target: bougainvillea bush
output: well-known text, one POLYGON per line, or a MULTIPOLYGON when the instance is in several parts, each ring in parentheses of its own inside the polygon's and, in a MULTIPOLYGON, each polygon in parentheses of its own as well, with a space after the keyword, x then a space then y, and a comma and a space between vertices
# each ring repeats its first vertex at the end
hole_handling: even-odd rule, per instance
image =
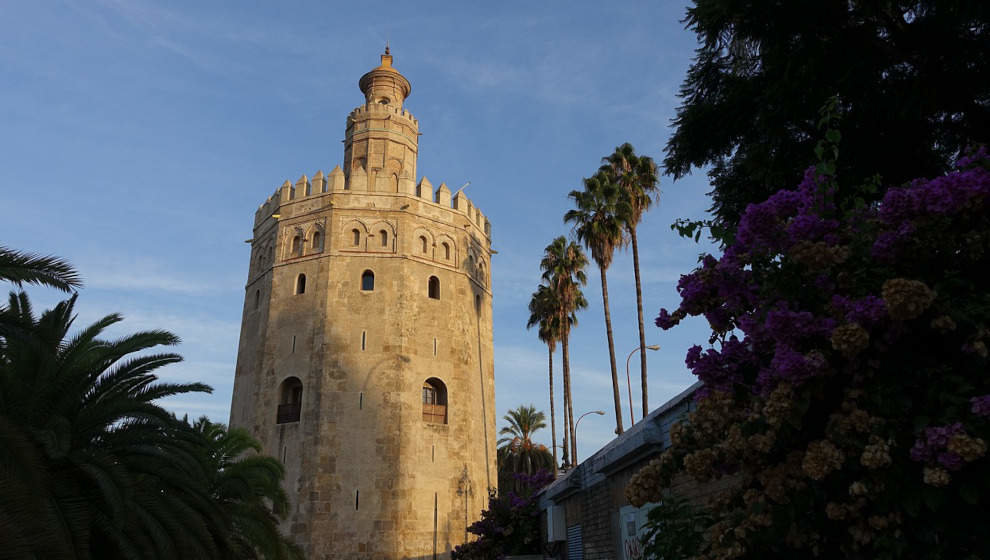
POLYGON ((797 189, 779 191, 763 203, 750 205, 741 220, 733 243, 719 258, 705 256, 698 269, 682 277, 677 287, 683 301, 675 311, 661 310, 656 325, 667 330, 689 315, 705 315, 713 331, 710 348, 694 347, 687 354, 686 364, 705 383, 695 413, 671 430, 672 446, 635 476, 625 492, 634 505, 659 500, 675 475, 683 473, 703 483, 731 475, 733 488, 708 505, 712 520, 694 557, 701 559, 756 558, 990 558, 990 471, 986 445, 990 434, 990 370, 987 358, 990 335, 990 159, 982 148, 961 159, 953 173, 888 189, 878 204, 835 206, 836 180, 811 168, 797 189))
POLYGON ((554 480, 553 474, 546 470, 541 470, 532 475, 517 473, 513 475, 518 483, 515 487, 519 492, 512 490, 499 494, 492 491, 489 497, 489 507, 482 512, 481 519, 468 527, 467 531, 477 536, 476 540, 466 543, 455 548, 452 555, 453 560, 499 560, 507 555, 524 554, 538 554, 542 550, 540 534, 540 513, 537 492, 554 480))

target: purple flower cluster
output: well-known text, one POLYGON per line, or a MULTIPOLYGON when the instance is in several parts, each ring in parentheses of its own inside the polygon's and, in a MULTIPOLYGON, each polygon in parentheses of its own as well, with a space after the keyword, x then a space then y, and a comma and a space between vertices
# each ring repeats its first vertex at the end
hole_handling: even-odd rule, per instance
POLYGON ((884 301, 879 297, 870 295, 860 298, 852 298, 837 294, 831 298, 831 307, 834 313, 841 317, 847 322, 853 322, 867 328, 877 326, 883 323, 888 317, 884 301))
POLYGON ((889 260, 895 257, 899 249, 905 245, 905 241, 911 239, 919 224, 925 223, 933 219, 985 206, 990 198, 990 170, 978 163, 986 161, 987 153, 985 147, 962 159, 957 166, 959 171, 929 180, 917 180, 906 186, 888 190, 881 203, 877 215, 883 229, 873 244, 873 256, 889 260))
MULTIPOLYGON (((890 324, 885 302, 878 296, 880 285, 851 285, 863 265, 853 257, 845 267, 859 267, 842 275, 842 269, 788 265, 805 262, 794 257, 795 244, 801 243, 799 254, 808 255, 809 248, 824 255, 853 254, 869 259, 858 247, 872 248, 872 255, 892 259, 904 242, 931 230, 932 219, 961 212, 986 212, 990 203, 990 167, 985 149, 971 156, 961 170, 930 180, 921 180, 887 191, 880 203, 842 213, 829 201, 834 183, 809 168, 797 189, 779 191, 760 203, 749 205, 740 219, 734 242, 719 259, 707 254, 697 269, 681 277, 677 287, 682 301, 676 310, 661 309, 655 323, 666 331, 686 316, 704 316, 717 334, 741 331, 742 341, 733 336, 718 349, 691 348, 686 358, 687 366, 705 383, 722 390, 738 385, 764 395, 783 381, 796 385, 831 371, 827 358, 835 353, 831 339, 834 329, 845 323, 856 323, 888 345, 904 334, 890 324)), ((981 401, 974 409, 990 413, 990 402, 981 401)), ((947 465, 953 464, 952 456, 942 458, 947 465)), ((847 263, 848 255, 835 262, 847 263)))
POLYGON ((928 427, 924 431, 921 437, 917 439, 910 451, 910 456, 912 460, 931 464, 936 463, 949 470, 957 470, 963 466, 963 459, 958 455, 947 450, 948 443, 953 436, 964 432, 963 424, 957 422, 949 425, 928 427))
POLYGON ((742 382, 745 368, 756 364, 756 358, 751 349, 736 337, 732 336, 722 344, 720 351, 713 349, 703 351, 702 347, 695 345, 689 349, 685 361, 688 368, 704 382, 707 387, 723 390, 729 390, 735 385, 742 382))
POLYGON ((971 412, 977 416, 986 417, 990 416, 990 394, 986 395, 974 397, 970 399, 971 407, 971 412))
POLYGON ((786 302, 782 302, 778 304, 780 308, 767 312, 764 321, 765 333, 780 343, 795 344, 809 337, 828 336, 837 325, 834 319, 827 317, 818 317, 807 311, 790 311, 786 302))

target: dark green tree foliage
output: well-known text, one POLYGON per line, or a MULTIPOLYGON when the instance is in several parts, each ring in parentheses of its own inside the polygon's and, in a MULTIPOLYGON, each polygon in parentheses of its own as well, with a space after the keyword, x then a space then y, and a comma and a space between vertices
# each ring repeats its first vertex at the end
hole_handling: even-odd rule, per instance
MULTIPOLYGON (((122 320, 114 313, 80 329, 74 329, 76 294, 37 316, 25 292, 11 293, 8 304, 0 307, 0 556, 6 559, 282 559, 301 558, 299 551, 278 533, 276 512, 283 513, 286 501, 280 485, 284 469, 275 459, 245 453, 259 447, 246 433, 201 420, 191 427, 157 404, 161 398, 190 392, 211 391, 207 385, 162 383, 153 372, 158 368, 182 360, 177 354, 158 352, 156 348, 178 344, 178 337, 162 330, 145 331, 111 340, 101 338, 105 330, 122 320)), ((38 283, 65 290, 78 285, 78 275, 65 261, 0 249, 0 278, 17 284, 38 283)))
POLYGON ((545 446, 532 441, 532 435, 539 429, 546 427, 544 412, 537 411, 533 405, 521 405, 517 409, 511 410, 503 417, 508 424, 500 429, 497 454, 499 489, 504 492, 511 489, 517 493, 522 491, 515 475, 521 474, 530 476, 541 470, 553 470, 553 456, 545 446))
POLYGON ((695 0, 684 22, 697 33, 701 45, 681 89, 682 104, 674 121, 676 128, 666 147, 664 170, 678 179, 699 166, 708 166, 713 189, 714 234, 728 240, 747 204, 764 200, 782 187, 799 183, 818 139, 816 125, 818 110, 833 94, 840 98, 843 149, 836 172, 854 186, 879 173, 885 184, 899 184, 916 177, 932 177, 945 173, 964 147, 986 141, 990 123, 990 4, 982 2, 888 1, 877 2, 826 0, 810 2, 695 0))
POLYGON ((705 511, 682 498, 669 496, 663 499, 661 503, 649 511, 642 542, 643 546, 643 558, 651 560, 661 560, 666 558, 679 559, 693 557, 698 551, 703 541, 705 532, 712 521, 705 511))

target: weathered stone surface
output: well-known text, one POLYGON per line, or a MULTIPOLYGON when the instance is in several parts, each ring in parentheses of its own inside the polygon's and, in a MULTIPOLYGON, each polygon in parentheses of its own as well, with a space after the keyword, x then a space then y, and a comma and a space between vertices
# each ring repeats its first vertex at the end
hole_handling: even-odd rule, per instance
POLYGON ((290 514, 283 527, 313 559, 348 558, 387 559, 449 557, 449 551, 465 539, 465 523, 476 521, 487 500, 487 489, 496 485, 491 300, 491 244, 489 228, 454 208, 412 188, 418 145, 418 122, 401 105, 409 93, 408 82, 391 67, 391 56, 360 81, 368 102, 352 112, 347 121, 343 173, 335 167, 324 189, 320 172, 307 190, 304 178, 294 186, 288 183, 259 207, 256 215, 231 411, 231 425, 248 428, 269 453, 286 464, 285 486, 291 501, 290 514), (447 393, 446 424, 424 421, 423 385, 430 378, 442 381, 447 393), (298 421, 277 422, 280 411, 299 398, 298 421), (374 290, 362 290, 362 276, 367 270, 374 274, 374 290), (439 281, 439 299, 430 297, 430 277, 439 281), (299 380, 302 395, 294 395, 292 377, 299 380))

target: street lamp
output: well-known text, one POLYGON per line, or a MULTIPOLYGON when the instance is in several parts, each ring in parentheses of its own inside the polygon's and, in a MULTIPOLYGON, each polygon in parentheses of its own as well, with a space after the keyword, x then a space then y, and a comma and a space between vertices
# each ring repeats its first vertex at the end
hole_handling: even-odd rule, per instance
MULTIPOLYGON (((629 369, 630 358, 638 351, 644 347, 638 347, 632 351, 627 358, 626 364, 627 382, 627 388, 629 397, 630 415, 631 422, 630 426, 634 425, 635 423, 633 416, 633 404, 631 390, 631 385, 629 369)), ((655 351, 660 349, 660 345, 649 345, 644 348, 655 351)))
MULTIPOLYGON (((590 411, 585 413, 580 416, 575 424, 574 437, 572 442, 573 453, 576 458, 577 456, 577 447, 576 443, 577 435, 577 430, 580 422, 583 418, 589 414, 593 414, 604 415, 605 413, 604 411, 596 410, 594 411, 590 411)), ((575 468, 578 465, 574 465, 575 468)))

